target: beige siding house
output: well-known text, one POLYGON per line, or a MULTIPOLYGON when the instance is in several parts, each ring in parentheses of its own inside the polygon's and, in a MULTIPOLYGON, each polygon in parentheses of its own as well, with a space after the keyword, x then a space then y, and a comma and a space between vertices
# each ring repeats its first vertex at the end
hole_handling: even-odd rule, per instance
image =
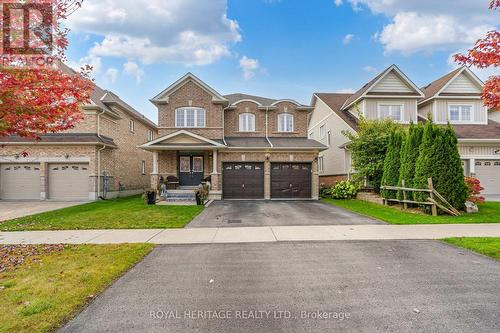
POLYGON ((453 124, 459 143, 459 151, 463 161, 465 175, 476 176, 485 189, 482 193, 488 197, 500 197, 500 127, 498 111, 489 110, 485 107, 481 98, 483 83, 468 67, 461 67, 434 81, 422 89, 426 96, 418 102, 419 114, 424 119, 431 116, 437 124, 453 124))
POLYGON ((396 66, 393 64, 353 94, 321 93, 315 93, 312 100, 313 112, 309 120, 309 137, 328 145, 328 149, 320 153, 319 159, 320 173, 320 182, 330 186, 340 179, 348 179, 353 172, 350 153, 346 146, 348 140, 341 132, 346 131, 356 132, 358 128, 357 124, 361 116, 367 119, 378 119, 391 118, 403 124, 408 124, 412 122, 417 122, 418 116, 417 102, 424 96, 421 90, 396 66))
POLYGON ((0 138, 0 200, 95 200, 100 196, 108 198, 139 193, 150 186, 150 174, 153 170, 153 154, 136 147, 154 139, 157 135, 156 125, 112 93, 95 86, 90 105, 83 105, 84 119, 72 129, 62 133, 42 135, 39 141, 13 136, 0 138))

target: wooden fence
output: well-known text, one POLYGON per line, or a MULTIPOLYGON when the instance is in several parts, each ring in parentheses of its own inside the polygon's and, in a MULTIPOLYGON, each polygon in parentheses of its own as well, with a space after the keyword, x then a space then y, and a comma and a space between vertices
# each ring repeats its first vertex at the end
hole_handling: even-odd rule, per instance
POLYGON ((408 204, 425 205, 431 206, 431 211, 433 216, 438 216, 438 208, 451 215, 458 216, 462 214, 457 210, 440 194, 434 189, 433 184, 432 178, 428 178, 428 188, 424 189, 409 188, 405 186, 405 182, 403 179, 401 187, 395 186, 381 186, 381 189, 399 191, 401 191, 403 196, 403 200, 388 198, 384 198, 384 204, 388 205, 388 202, 395 202, 402 203, 404 209, 408 209, 408 204), (429 194, 428 201, 423 202, 419 201, 412 200, 408 200, 407 195, 408 192, 425 192, 429 194))

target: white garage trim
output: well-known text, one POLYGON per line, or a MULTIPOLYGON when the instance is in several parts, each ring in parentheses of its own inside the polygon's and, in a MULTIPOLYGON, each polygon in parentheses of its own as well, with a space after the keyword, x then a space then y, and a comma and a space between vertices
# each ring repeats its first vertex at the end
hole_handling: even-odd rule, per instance
POLYGON ((53 163, 48 165, 48 198, 54 200, 78 200, 87 201, 89 198, 89 164, 81 163, 53 163))
POLYGON ((41 196, 41 181, 42 169, 40 164, 32 163, 15 163, 7 164, 0 164, 0 199, 7 200, 40 200, 41 196))

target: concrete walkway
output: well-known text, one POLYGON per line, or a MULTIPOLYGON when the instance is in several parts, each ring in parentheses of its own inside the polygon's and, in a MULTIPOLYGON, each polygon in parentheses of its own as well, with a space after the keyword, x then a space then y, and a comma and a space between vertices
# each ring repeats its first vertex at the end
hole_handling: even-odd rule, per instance
POLYGON ((56 210, 86 203, 88 202, 83 201, 71 201, 67 202, 55 201, 0 201, 0 221, 4 221, 45 212, 56 210))
POLYGON ((260 227, 226 228, 161 229, 137 230, 86 230, 50 231, 0 232, 0 244, 55 244, 59 243, 78 244, 140 243, 147 242, 157 244, 201 244, 234 243, 278 242, 301 241, 356 240, 405 240, 438 239, 450 237, 500 237, 500 224, 451 224, 446 225, 353 225, 313 226, 282 226, 260 227))

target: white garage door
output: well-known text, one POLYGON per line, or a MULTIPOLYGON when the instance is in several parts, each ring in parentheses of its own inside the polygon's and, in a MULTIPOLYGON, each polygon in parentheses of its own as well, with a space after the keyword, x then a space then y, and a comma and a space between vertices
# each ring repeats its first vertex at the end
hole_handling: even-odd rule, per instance
POLYGON ((63 200, 67 201, 76 200, 89 200, 89 183, 88 164, 49 164, 49 170, 48 177, 49 181, 48 186, 49 199, 56 200, 63 200))
POLYGON ((0 198, 4 200, 40 200, 40 164, 0 164, 0 198))
POLYGON ((500 195, 500 160, 477 160, 475 167, 476 177, 481 181, 481 185, 484 189, 482 194, 487 195, 500 195))

